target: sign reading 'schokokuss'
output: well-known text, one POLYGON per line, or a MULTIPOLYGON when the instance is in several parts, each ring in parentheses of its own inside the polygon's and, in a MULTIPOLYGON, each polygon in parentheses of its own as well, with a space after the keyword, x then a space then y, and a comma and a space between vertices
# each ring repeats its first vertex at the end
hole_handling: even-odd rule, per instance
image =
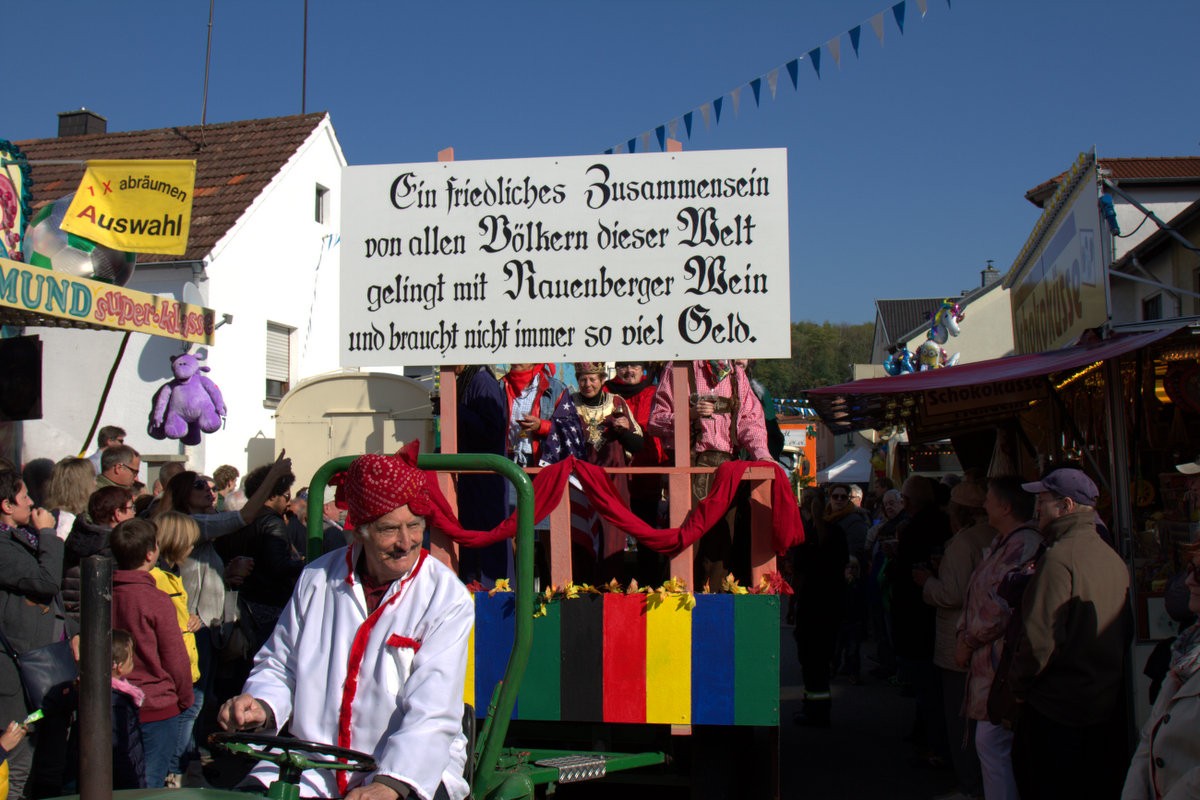
POLYGON ((591 360, 790 356, 790 325, 786 150, 774 149, 346 167, 343 180, 341 318, 342 363, 349 366, 591 360))

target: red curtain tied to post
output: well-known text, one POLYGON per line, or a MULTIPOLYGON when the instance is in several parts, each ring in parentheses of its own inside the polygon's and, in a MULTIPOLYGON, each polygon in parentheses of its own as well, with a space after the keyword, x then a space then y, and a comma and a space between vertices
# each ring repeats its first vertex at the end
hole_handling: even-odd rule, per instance
MULTIPOLYGON (((688 515, 680 527, 661 529, 650 526, 634 514, 623 502, 605 471, 600 467, 570 457, 544 468, 533 478, 535 522, 540 522, 562 501, 568 477, 574 473, 599 515, 619 529, 632 535, 642 544, 659 553, 675 555, 699 540, 730 508, 744 471, 751 467, 765 467, 775 470, 772 482, 772 534, 774 551, 780 555, 804 541, 804 532, 797 502, 787 475, 776 463, 761 461, 754 462, 736 461, 725 462, 716 469, 708 495, 688 515)), ((480 547, 514 537, 517 528, 516 513, 490 531, 464 530, 438 486, 435 473, 426 472, 426 486, 434 505, 428 521, 460 545, 480 547)), ((396 455, 415 466, 420 442, 414 440, 396 455)))

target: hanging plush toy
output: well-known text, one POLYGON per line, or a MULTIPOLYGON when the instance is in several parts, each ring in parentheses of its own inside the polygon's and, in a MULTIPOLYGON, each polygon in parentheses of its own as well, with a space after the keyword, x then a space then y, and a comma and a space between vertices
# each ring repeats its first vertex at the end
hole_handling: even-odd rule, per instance
POLYGON ((220 391, 216 384, 200 373, 209 371, 209 367, 200 365, 195 356, 187 353, 171 357, 174 379, 163 385, 155 394, 148 426, 148 434, 155 439, 173 438, 187 445, 197 445, 201 440, 201 433, 211 433, 220 429, 226 410, 220 391))

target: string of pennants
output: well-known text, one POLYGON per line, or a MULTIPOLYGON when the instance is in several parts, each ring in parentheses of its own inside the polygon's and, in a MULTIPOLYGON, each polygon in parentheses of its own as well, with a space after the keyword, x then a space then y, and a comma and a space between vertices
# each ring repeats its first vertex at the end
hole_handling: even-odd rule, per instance
MULTIPOLYGON (((791 80, 794 90, 798 90, 800 61, 809 61, 819 80, 823 49, 840 69, 842 37, 848 38, 856 59, 859 55, 863 27, 870 27, 882 47, 885 36, 885 22, 889 12, 899 31, 903 36, 909 0, 900 0, 861 23, 760 76, 740 85, 728 92, 683 114, 603 151, 605 155, 651 151, 652 143, 656 141, 660 151, 665 151, 667 138, 677 139, 681 125, 690 141, 696 116, 700 117, 706 130, 720 122, 727 97, 731 103, 735 117, 739 114, 743 95, 747 87, 752 94, 756 108, 760 106, 764 82, 772 100, 776 98, 780 74, 785 71, 791 80)), ((916 5, 922 19, 928 14, 928 0, 910 0, 916 5)), ((946 0, 947 8, 951 8, 951 0, 946 0)))

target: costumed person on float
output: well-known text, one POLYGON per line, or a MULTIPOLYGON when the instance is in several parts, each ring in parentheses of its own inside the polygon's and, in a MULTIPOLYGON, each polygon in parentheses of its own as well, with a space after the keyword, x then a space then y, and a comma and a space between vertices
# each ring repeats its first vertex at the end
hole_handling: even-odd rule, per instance
MULTIPOLYGON (((579 391, 572 394, 571 399, 578 413, 586 445, 585 461, 603 467, 624 467, 629 465, 632 455, 643 448, 644 442, 641 429, 624 399, 605 390, 603 384, 607 376, 607 368, 604 362, 579 362, 574 365, 579 391)), ((581 488, 572 485, 570 491, 572 519, 572 556, 573 578, 576 582, 597 583, 623 575, 623 560, 627 534, 612 527, 604 528, 594 507, 581 488)))
MULTIPOLYGON (((421 547, 428 515, 434 511, 424 472, 416 468, 416 441, 396 456, 366 455, 354 461, 347 473, 335 477, 339 505, 348 504, 347 528, 354 530, 354 544, 323 556, 304 569, 293 594, 270 638, 258 653, 242 693, 223 704, 218 718, 223 729, 275 732, 290 719, 290 734, 300 739, 331 743, 372 754, 379 767, 372 774, 310 769, 302 774, 301 797, 344 797, 348 800, 392 800, 414 796, 429 800, 435 796, 463 800, 470 790, 463 777, 467 743, 461 729, 468 642, 474 620, 473 599, 455 574, 421 547)), ((266 786, 276 778, 277 766, 259 762, 247 780, 266 786)))

